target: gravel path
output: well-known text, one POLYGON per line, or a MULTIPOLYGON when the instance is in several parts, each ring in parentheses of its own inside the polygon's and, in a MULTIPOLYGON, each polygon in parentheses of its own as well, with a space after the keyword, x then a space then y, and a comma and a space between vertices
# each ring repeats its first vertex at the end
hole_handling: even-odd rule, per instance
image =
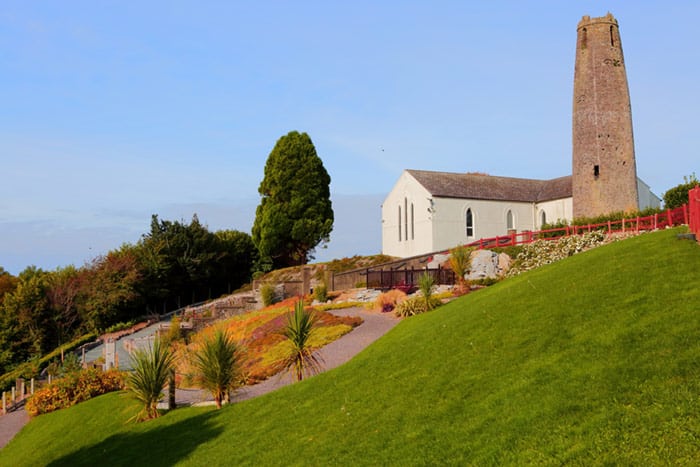
POLYGON ((20 430, 28 422, 30 417, 23 408, 19 409, 19 410, 0 416, 0 448, 4 447, 20 430))
MULTIPOLYGON (((391 313, 380 313, 366 310, 362 308, 349 308, 330 311, 336 316, 358 316, 363 319, 363 323, 344 336, 317 351, 323 359, 324 365, 324 370, 330 370, 343 364, 395 326, 400 320, 391 313)), ((288 373, 274 376, 260 383, 242 388, 234 396, 234 401, 240 401, 256 397, 292 383, 292 377, 288 373)), ((0 448, 4 447, 29 420, 28 414, 22 409, 0 417, 0 448)), ((177 389, 176 394, 176 400, 178 404, 204 404, 211 403, 211 395, 203 390, 185 390, 177 389)))

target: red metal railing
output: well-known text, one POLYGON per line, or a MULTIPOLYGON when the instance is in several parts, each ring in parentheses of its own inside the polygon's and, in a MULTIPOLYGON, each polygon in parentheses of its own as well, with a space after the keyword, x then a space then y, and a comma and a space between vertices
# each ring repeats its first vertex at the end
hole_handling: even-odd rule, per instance
MULTIPOLYGON (((481 239, 466 245, 478 247, 479 249, 527 244, 539 239, 552 240, 571 235, 577 235, 593 231, 601 231, 607 234, 630 232, 636 232, 654 230, 667 227, 688 224, 693 214, 687 204, 677 208, 666 210, 650 216, 629 218, 595 224, 579 225, 536 231, 526 231, 507 235, 481 239)), ((697 204, 696 212, 698 229, 700 229, 700 191, 697 191, 697 204)))
POLYGON ((693 232, 698 240, 700 242, 700 186, 694 188, 689 191, 689 225, 691 232, 693 232))

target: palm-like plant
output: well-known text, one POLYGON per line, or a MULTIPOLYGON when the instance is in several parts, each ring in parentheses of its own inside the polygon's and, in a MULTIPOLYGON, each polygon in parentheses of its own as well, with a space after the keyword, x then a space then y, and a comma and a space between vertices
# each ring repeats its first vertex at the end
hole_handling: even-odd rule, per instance
POLYGON ((191 356, 192 363, 198 373, 196 379, 202 388, 212 392, 217 408, 221 408, 223 399, 229 400, 229 392, 241 384, 240 354, 237 345, 231 336, 224 329, 218 328, 214 334, 204 338, 199 347, 191 356))
POLYGON ((157 403, 162 396, 163 387, 167 384, 170 374, 174 367, 174 355, 168 346, 161 343, 160 339, 155 339, 152 346, 134 350, 130 355, 131 365, 133 370, 127 377, 127 388, 139 402, 143 403, 143 411, 137 416, 141 421, 158 417, 157 403))
POLYGON ((422 293, 425 303, 426 311, 429 311, 434 308, 432 300, 432 295, 435 284, 435 281, 432 275, 426 271, 420 275, 418 280, 419 288, 422 293))
POLYGON ((310 345, 310 337, 312 336, 317 320, 315 313, 311 310, 308 311, 304 309, 303 301, 299 300, 295 305, 295 309, 288 317, 287 324, 282 333, 288 340, 289 350, 283 361, 285 369, 293 368, 293 374, 297 381, 302 380, 305 374, 315 374, 321 371, 323 362, 322 358, 318 355, 315 355, 310 345))

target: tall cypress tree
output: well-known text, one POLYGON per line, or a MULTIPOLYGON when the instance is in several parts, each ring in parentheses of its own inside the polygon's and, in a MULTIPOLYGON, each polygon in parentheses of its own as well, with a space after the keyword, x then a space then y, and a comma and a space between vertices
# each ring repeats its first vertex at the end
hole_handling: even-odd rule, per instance
POLYGON ((330 177, 324 167, 308 134, 292 131, 279 139, 268 157, 264 171, 264 177, 258 190, 262 198, 256 212, 256 217, 252 232, 252 237, 262 259, 270 261, 274 267, 284 267, 293 265, 306 264, 313 256, 314 249, 322 242, 328 242, 333 225, 333 212, 330 197, 330 177))

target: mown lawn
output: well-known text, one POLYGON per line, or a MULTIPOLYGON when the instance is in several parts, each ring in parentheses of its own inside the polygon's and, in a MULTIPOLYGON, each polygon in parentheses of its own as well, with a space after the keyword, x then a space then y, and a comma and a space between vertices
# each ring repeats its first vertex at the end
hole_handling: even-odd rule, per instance
POLYGON ((455 301, 431 313, 408 319, 344 366, 270 394, 216 411, 209 409, 179 409, 155 421, 139 424, 125 423, 137 409, 121 394, 109 394, 65 411, 42 416, 30 423, 0 454, 0 465, 328 465, 387 465, 618 464, 694 464, 700 457, 700 249, 694 242, 676 240, 677 229, 644 235, 593 250, 505 281, 455 301))

